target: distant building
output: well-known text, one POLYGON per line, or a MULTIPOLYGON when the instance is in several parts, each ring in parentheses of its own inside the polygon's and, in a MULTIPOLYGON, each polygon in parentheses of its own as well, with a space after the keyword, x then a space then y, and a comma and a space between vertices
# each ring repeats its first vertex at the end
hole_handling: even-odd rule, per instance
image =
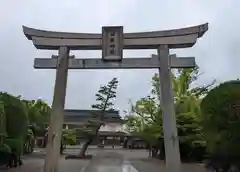
MULTIPOLYGON (((93 143, 94 144, 98 144, 100 143, 105 144, 118 144, 116 145, 122 144, 125 138, 124 137, 129 135, 124 131, 124 123, 119 114, 119 111, 108 111, 104 112, 104 125, 101 126, 98 136, 93 143)), ((80 110, 66 109, 64 112, 64 125, 63 127, 67 129, 75 129, 80 128, 90 120, 92 121, 97 120, 99 120, 99 116, 103 113, 99 110, 80 110)), ((78 135, 77 136, 77 141, 80 142, 85 140, 84 136, 78 135)))
MULTIPOLYGON (((74 128, 78 128, 88 122, 88 120, 94 120, 94 119, 98 120, 100 115, 102 112, 99 110, 79 110, 71 109, 67 109, 65 110, 64 111, 64 128, 68 128, 69 129, 74 128)), ((119 113, 119 111, 114 111, 108 112, 104 112, 104 119, 105 125, 101 127, 100 131, 122 131, 123 129, 123 121, 120 116, 119 113)))
MULTIPOLYGON (((97 136, 92 143, 92 144, 97 145, 122 145, 125 147, 129 147, 129 145, 138 144, 139 140, 138 138, 129 134, 126 131, 124 124, 124 122, 119 114, 119 111, 107 111, 105 112, 104 113, 104 125, 102 125, 97 136)), ((65 109, 64 112, 64 117, 63 128, 68 129, 75 129, 82 128, 84 124, 86 124, 89 120, 93 121, 95 120, 99 120, 99 117, 102 112, 99 110, 83 110, 69 109, 65 109)), ((79 144, 86 141, 86 138, 78 133, 77 134, 77 144, 79 144)), ((44 144, 43 143, 43 138, 39 138, 40 145, 46 145, 44 144)), ((143 144, 142 143, 141 139, 139 144, 143 144)))

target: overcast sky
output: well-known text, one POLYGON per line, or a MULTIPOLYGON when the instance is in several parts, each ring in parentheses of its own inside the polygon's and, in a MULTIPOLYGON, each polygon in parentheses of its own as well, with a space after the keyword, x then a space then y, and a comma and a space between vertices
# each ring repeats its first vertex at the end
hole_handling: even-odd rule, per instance
MULTIPOLYGON (((48 58, 57 51, 38 51, 25 37, 22 30, 22 25, 35 28, 56 31, 81 32, 101 32, 102 25, 124 25, 124 32, 146 31, 178 28, 202 24, 208 21, 209 25, 209 30, 197 43, 192 49, 185 49, 174 51, 180 56, 195 56, 197 63, 203 73, 197 84, 205 84, 210 83, 214 78, 219 82, 240 77, 240 13, 239 9, 240 5, 240 0, 126 0, 17 0, 0 0, 0 50, 1 54, 0 59, 0 90, 10 92, 17 95, 22 95, 28 99, 36 99, 39 97, 47 101, 51 104, 55 77, 55 70, 35 70, 33 67, 33 59, 36 57, 43 57, 48 58)), ((114 77, 119 78, 120 85, 117 92, 117 98, 115 102, 116 108, 123 110, 129 107, 128 103, 129 99, 136 100, 148 94, 151 87, 151 75, 158 70, 99 70, 91 71, 87 70, 83 71, 69 71, 69 73, 66 102, 66 108, 88 109, 95 101, 95 94, 101 84, 105 84, 114 77)), ((100 58, 101 52, 81 51, 75 51, 70 53, 80 57, 95 57, 100 58)), ((127 56, 148 56, 155 51, 128 51, 123 54, 127 56)))

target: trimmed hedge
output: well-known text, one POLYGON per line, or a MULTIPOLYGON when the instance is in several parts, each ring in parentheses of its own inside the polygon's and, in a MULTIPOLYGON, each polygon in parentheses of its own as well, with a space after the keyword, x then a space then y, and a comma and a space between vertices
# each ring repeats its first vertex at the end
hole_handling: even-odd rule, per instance
POLYGON ((204 133, 206 141, 210 159, 214 164, 218 164, 218 167, 222 168, 222 165, 228 164, 239 166, 240 162, 240 127, 240 80, 230 81, 221 84, 210 91, 206 97, 202 100, 201 105, 202 118, 204 133))
POLYGON ((4 152, 11 153, 11 148, 6 144, 4 144, 0 146, 0 152, 4 152))
POLYGON ((6 130, 9 137, 17 138, 18 137, 22 137, 23 134, 27 133, 28 123, 28 117, 27 110, 20 98, 7 93, 2 93, 1 91, 0 96, 0 101, 2 101, 4 106, 4 112, 6 116, 6 130))
POLYGON ((18 155, 22 155, 23 153, 23 140, 20 138, 10 138, 6 139, 6 144, 10 146, 9 147, 12 149, 10 150, 14 150, 16 151, 18 155))
POLYGON ((0 165, 7 165, 8 163, 8 161, 11 155, 11 148, 6 144, 4 144, 0 146, 0 165))

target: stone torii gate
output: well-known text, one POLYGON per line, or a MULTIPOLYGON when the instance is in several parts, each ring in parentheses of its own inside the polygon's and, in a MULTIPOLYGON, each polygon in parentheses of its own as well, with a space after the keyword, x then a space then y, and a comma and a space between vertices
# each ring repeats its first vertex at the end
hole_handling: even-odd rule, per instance
POLYGON ((90 33, 77 33, 55 32, 34 29, 23 26, 23 31, 26 37, 33 42, 33 45, 38 49, 58 50, 58 55, 48 59, 44 58, 36 58, 34 62, 34 67, 40 69, 57 69, 55 85, 52 106, 51 119, 49 129, 47 151, 44 168, 44 172, 57 172, 58 168, 59 150, 61 138, 61 132, 63 121, 63 113, 65 101, 66 90, 68 69, 140 69, 155 68, 159 69, 159 73, 161 82, 161 106, 163 109, 163 119, 164 139, 166 158, 166 167, 168 172, 179 172, 181 168, 181 163, 179 149, 179 144, 176 124, 171 77, 171 68, 191 68, 195 66, 195 61, 194 57, 184 57, 180 58, 175 55, 169 55, 169 49, 192 47, 196 42, 198 38, 203 36, 208 29, 208 24, 205 24, 197 26, 172 30, 132 33, 123 33, 123 26, 102 27, 102 34, 90 33), (158 54, 148 58, 122 58, 123 49, 157 49, 158 54), (79 59, 69 55, 69 50, 102 50, 102 59, 79 59))

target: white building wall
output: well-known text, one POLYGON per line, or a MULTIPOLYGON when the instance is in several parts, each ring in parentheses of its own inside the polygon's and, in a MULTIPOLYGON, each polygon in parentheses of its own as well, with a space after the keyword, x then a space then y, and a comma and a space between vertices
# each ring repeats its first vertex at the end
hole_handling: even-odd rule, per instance
MULTIPOLYGON (((101 126, 100 131, 106 131, 119 132, 117 131, 128 133, 126 126, 124 124, 116 123, 106 123, 106 124, 101 126)), ((68 129, 68 125, 74 124, 78 124, 80 126, 84 124, 85 123, 67 123, 65 127, 67 129, 68 129)))
POLYGON ((102 126, 101 127, 99 131, 109 131, 116 132, 120 131, 123 132, 123 125, 122 124, 114 123, 108 123, 102 126))

